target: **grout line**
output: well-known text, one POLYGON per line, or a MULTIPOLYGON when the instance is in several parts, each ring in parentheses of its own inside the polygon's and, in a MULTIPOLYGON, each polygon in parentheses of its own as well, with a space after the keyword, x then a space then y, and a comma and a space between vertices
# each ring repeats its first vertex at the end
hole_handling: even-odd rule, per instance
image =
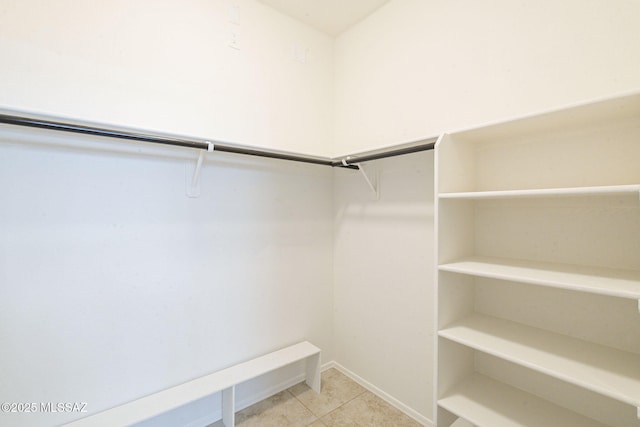
POLYGON ((291 393, 288 388, 286 391, 295 399, 307 410, 315 417, 316 417, 316 420, 313 422, 321 420, 320 419, 320 417, 316 414, 309 408, 299 399, 292 393, 291 393))
POLYGON ((291 386, 290 388, 286 389, 285 391, 299 403, 301 404, 304 409, 305 409, 315 417, 316 419, 314 422, 320 419, 319 418, 319 417, 299 399, 290 391, 291 386))
POLYGON ((321 416, 319 416, 309 408, 289 390, 291 387, 285 390, 292 396, 306 409, 313 415, 317 418, 314 422, 319 421, 326 427, 326 425, 320 419, 336 411, 341 408, 348 403, 360 397, 364 394, 369 391, 347 375, 342 372, 334 366, 331 366, 322 371, 324 372, 330 369, 334 369, 338 373, 345 376, 349 381, 361 386, 364 390, 358 394, 350 399, 343 402, 338 406, 327 413, 321 416))
MULTIPOLYGON (((363 391, 357 395, 350 399, 342 403, 337 409, 356 399, 360 397, 364 394, 369 391, 365 388, 361 386, 363 389, 363 391)), ((351 379, 352 378, 346 377, 351 381, 359 385, 359 384, 351 379)))

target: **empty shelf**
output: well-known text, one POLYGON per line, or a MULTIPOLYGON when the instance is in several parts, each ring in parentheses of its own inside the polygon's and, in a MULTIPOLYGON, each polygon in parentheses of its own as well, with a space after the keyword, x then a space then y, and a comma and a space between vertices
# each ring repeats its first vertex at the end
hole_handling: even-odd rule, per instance
POLYGON ((597 186, 589 187, 554 188, 519 190, 485 191, 469 192, 462 192, 440 193, 438 198, 445 199, 489 199, 512 198, 556 197, 585 196, 629 195, 640 192, 640 184, 634 184, 630 185, 597 186))
POLYGON ((479 427, 605 427, 605 425, 594 420, 583 416, 543 399, 480 374, 475 374, 453 387, 443 398, 438 400, 439 406, 479 427))
POLYGON ((512 362, 632 405, 640 407, 640 355, 584 341, 564 335, 554 333, 485 315, 475 314, 453 323, 439 332, 440 336, 475 349, 512 362))
POLYGON ((593 293, 612 296, 635 299, 640 299, 640 271, 579 266, 573 265, 487 257, 469 257, 439 266, 439 270, 497 279, 514 281, 531 284, 593 293))

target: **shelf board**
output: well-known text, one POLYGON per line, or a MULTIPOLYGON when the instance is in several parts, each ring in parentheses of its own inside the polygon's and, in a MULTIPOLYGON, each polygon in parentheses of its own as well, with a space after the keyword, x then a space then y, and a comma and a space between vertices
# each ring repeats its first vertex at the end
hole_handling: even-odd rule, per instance
POLYGON ((461 418, 459 418, 449 427, 474 427, 474 425, 467 421, 461 418))
POLYGON ((483 277, 514 281, 536 285, 572 290, 625 298, 640 299, 640 271, 581 266, 565 264, 539 262, 492 257, 482 257, 478 256, 459 259, 453 262, 440 265, 438 270, 483 277))
POLYGON ((486 353, 590 390, 640 408, 640 355, 596 344, 493 317, 479 314, 474 314, 450 325, 438 332, 439 336, 486 353))
POLYGON ((597 186, 589 187, 555 188, 539 189, 517 190, 487 191, 439 193, 439 199, 466 199, 470 200, 485 199, 529 198, 544 197, 610 196, 640 194, 640 184, 634 184, 630 185, 597 186))
POLYGON ((605 427, 605 425, 592 419, 588 418, 548 401, 480 374, 476 373, 455 386, 442 398, 437 401, 439 406, 479 427, 605 427))

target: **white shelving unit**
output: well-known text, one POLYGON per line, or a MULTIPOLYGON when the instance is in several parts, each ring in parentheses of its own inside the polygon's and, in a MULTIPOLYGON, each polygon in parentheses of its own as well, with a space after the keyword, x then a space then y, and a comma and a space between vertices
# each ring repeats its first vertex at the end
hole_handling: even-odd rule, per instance
POLYGON ((445 427, 466 423, 477 426, 593 426, 640 427, 640 94, 633 94, 442 136, 436 146, 437 301, 436 424, 445 427))

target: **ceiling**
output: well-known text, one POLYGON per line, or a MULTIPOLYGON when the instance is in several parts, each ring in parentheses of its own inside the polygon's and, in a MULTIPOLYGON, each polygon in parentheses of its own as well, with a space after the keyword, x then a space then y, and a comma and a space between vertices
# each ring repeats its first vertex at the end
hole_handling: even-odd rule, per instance
POLYGON ((259 0, 263 3, 293 18, 309 25, 331 36, 336 36, 348 28, 359 22, 372 13, 384 4, 389 0, 259 0))

